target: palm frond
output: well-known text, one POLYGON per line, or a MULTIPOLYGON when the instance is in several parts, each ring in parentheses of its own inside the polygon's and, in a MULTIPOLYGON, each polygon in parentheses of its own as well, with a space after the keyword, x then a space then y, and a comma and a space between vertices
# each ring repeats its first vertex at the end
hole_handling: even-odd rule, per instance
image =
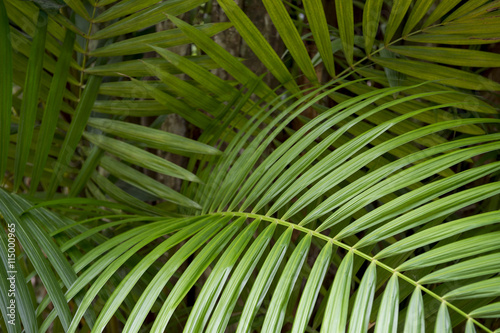
POLYGON ((484 67, 498 67, 500 58, 484 46, 498 40, 498 1, 418 1, 336 0, 329 14, 320 0, 304 0, 303 4, 265 0, 264 6, 287 51, 280 56, 240 6, 231 0, 217 1, 231 22, 207 23, 211 4, 205 0, 141 1, 115 0, 19 2, 7 0, 0 3, 0 175, 0 218, 5 232, 0 232, 0 288, 9 290, 8 277, 15 271, 17 315, 12 326, 7 308, 10 296, 0 293, 2 329, 8 332, 83 331, 102 332, 113 326, 126 332, 154 331, 217 332, 235 331, 350 332, 495 331, 500 316, 499 171, 498 109, 481 96, 500 88, 482 72, 484 67), (281 86, 266 85, 263 73, 255 73, 211 37, 232 27, 281 86), (174 112, 196 129, 195 140, 158 130, 160 122, 174 112), (179 192, 150 176, 150 172, 184 180, 179 192), (154 150, 187 156, 186 168, 168 161, 154 150), (152 26, 163 22, 176 26, 158 33, 152 26), (186 57, 168 48, 182 46, 192 50, 186 57), (155 117, 152 125, 143 125, 138 117, 155 117), (232 78, 225 81, 213 73, 223 70, 232 78), (185 20, 198 10, 208 15, 185 20), (147 58, 144 53, 154 51, 159 58, 147 58), (15 259, 8 252, 15 242, 15 259))
MULTIPOLYGON (((264 109, 254 114, 254 122, 241 129, 229 128, 235 136, 220 159, 207 158, 207 163, 199 172, 205 183, 191 183, 190 188, 197 188, 198 200, 204 207, 202 212, 168 239, 165 245, 150 252, 133 270, 104 306, 107 310, 98 315, 98 328, 103 329, 123 300, 123 291, 129 290, 159 255, 179 242, 191 238, 174 253, 152 280, 132 309, 124 330, 137 333, 154 304, 156 299, 177 268, 199 249, 193 260, 178 278, 153 323, 153 330, 168 329, 175 310, 209 265, 213 267, 200 288, 200 293, 186 320, 185 331, 226 331, 232 316, 238 317, 237 331, 249 331, 256 325, 274 332, 289 323, 294 331, 301 332, 307 327, 327 332, 336 330, 363 331, 374 325, 377 331, 421 330, 425 327, 448 331, 457 324, 470 318, 470 324, 488 330, 477 318, 496 314, 490 298, 475 294, 473 302, 464 302, 476 288, 489 295, 488 290, 496 285, 497 267, 484 272, 479 269, 498 255, 498 211, 488 211, 457 219, 452 214, 458 210, 495 196, 500 192, 498 182, 473 186, 474 182, 500 171, 500 164, 496 162, 440 177, 438 172, 500 147, 497 134, 478 135, 445 142, 389 163, 372 167, 372 172, 365 173, 365 166, 399 146, 423 136, 468 124, 499 123, 496 119, 478 118, 444 121, 413 130, 360 151, 355 146, 364 147, 411 113, 375 126, 333 150, 332 143, 348 126, 357 126, 359 116, 325 138, 320 136, 337 121, 380 98, 405 88, 392 88, 343 102, 310 121, 257 164, 264 148, 277 143, 272 139, 310 103, 332 93, 333 88, 318 96, 316 90, 281 111, 269 106, 278 116, 264 109), (456 279, 465 271, 454 269, 457 265, 468 265, 467 270, 474 273, 457 285, 456 279), (313 310, 322 304, 324 310, 311 327, 313 310), (432 298, 440 307, 424 308, 424 297, 427 304, 432 298), (302 278, 307 280, 299 294, 294 293, 302 278), (314 263, 304 260, 313 252, 318 253, 314 263), (423 179, 434 179, 425 185, 413 186, 423 179), (378 201, 381 205, 377 209, 364 210, 378 201), (431 248, 413 257, 414 250, 431 248), (337 270, 331 285, 331 278, 331 269, 337 270), (451 272, 436 275, 440 268, 451 272), (267 118, 270 124, 258 130, 267 118), (356 285, 356 293, 351 292, 352 285, 356 285), (349 178, 356 172, 360 178, 349 178), (264 318, 258 314, 265 308, 264 318), (292 318, 291 309, 297 309, 292 318), (413 293, 410 301, 404 302, 413 293)), ((93 283, 87 299, 93 299, 104 281, 93 283)), ((370 112, 382 111, 395 102, 388 102, 370 112)), ((72 329, 84 312, 83 307, 74 319, 72 329)), ((125 261, 118 261, 109 272, 116 270, 125 261)), ((425 108, 414 113, 430 111, 425 108)))

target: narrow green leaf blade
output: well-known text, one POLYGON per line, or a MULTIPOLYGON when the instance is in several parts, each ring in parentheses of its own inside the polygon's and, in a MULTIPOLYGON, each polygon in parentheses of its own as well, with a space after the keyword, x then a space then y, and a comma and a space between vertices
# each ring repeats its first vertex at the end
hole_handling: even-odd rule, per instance
POLYGON ((500 30, 500 19, 496 16, 489 16, 491 17, 474 18, 461 20, 444 25, 434 27, 426 30, 427 34, 428 33, 443 35, 464 35, 470 38, 478 36, 487 35, 492 35, 496 34, 497 37, 500 30))
POLYGON ((190 313, 183 330, 185 332, 198 332, 202 331, 209 318, 214 307, 219 301, 219 297, 233 267, 236 262, 255 232, 261 220, 257 219, 247 226, 244 230, 240 232, 232 243, 224 251, 203 286, 190 313))
POLYGON ((36 190, 46 163, 52 141, 57 125, 57 118, 62 104, 63 94, 66 88, 66 84, 69 71, 69 66, 73 50, 73 46, 75 39, 75 35, 71 30, 66 30, 66 34, 53 78, 51 84, 42 121, 36 149, 35 150, 34 164, 31 182, 30 193, 34 193, 36 190))
POLYGON ((500 232, 492 232, 487 234, 468 238, 430 250, 407 261, 397 268, 405 271, 406 270, 420 268, 467 257, 498 249, 500 246, 498 239, 500 236, 500 232), (478 248, 477 244, 481 244, 481 248, 478 248))
POLYGON ((442 302, 440 306, 437 316, 435 326, 435 332, 450 333, 452 332, 452 327, 450 318, 447 306, 445 302, 442 302))
POLYGON ((90 118, 88 124, 93 127, 101 130, 107 133, 119 136, 126 139, 142 142, 149 147, 186 155, 198 154, 217 155, 222 154, 218 149, 188 138, 163 131, 127 122, 102 118, 90 118))
POLYGON ((477 318, 496 318, 500 317, 500 302, 499 302, 487 305, 475 310, 470 313, 470 316, 477 318))
POLYGON ((78 195, 82 191, 99 164, 101 158, 104 152, 100 147, 94 146, 87 155, 87 157, 85 161, 81 167, 70 189, 68 197, 74 197, 78 195))
POLYGON ((41 9, 38 16, 37 26, 30 52, 24 87, 23 100, 20 113, 20 119, 18 135, 18 141, 16 147, 16 154, 14 170, 15 174, 14 183, 14 191, 17 191, 22 181, 28 160, 30 148, 32 140, 38 105, 38 101, 41 82, 41 77, 43 69, 43 55, 45 52, 45 43, 48 20, 48 15, 41 9))
POLYGON ((441 240, 451 236, 460 234, 484 226, 496 223, 500 223, 500 210, 486 213, 460 219, 436 226, 419 232, 403 239, 393 244, 379 252, 376 256, 376 258, 383 258, 391 256, 415 249, 441 240))
POLYGON ((335 1, 336 10, 340 37, 342 41, 344 55, 345 55, 347 63, 352 66, 353 62, 354 40, 354 22, 353 5, 352 0, 346 0, 342 1, 335 1))
POLYGON ((490 90, 495 91, 500 90, 500 84, 479 75, 461 70, 456 69, 434 64, 408 60, 398 59, 373 58, 373 61, 385 67, 387 67, 414 77, 426 80, 438 80, 443 84, 466 89, 477 90, 490 90))
POLYGON ((412 9, 404 27, 402 35, 405 36, 409 34, 412 30, 425 15, 435 0, 417 0, 412 9))
POLYGON ((89 21, 91 21, 92 20, 87 11, 83 2, 78 0, 64 0, 64 1, 72 10, 85 19, 89 21))
POLYGON ((498 33, 489 33, 466 34, 417 34, 407 37, 407 40, 412 42, 434 44, 462 45, 471 45, 490 44, 495 41, 500 40, 500 37, 498 37, 498 33))
MULTIPOLYGON (((249 47, 276 78, 287 88, 294 93, 300 93, 296 82, 279 57, 258 29, 237 4, 232 0, 218 0, 219 5, 222 7, 225 13, 238 31, 249 47)), ((172 19, 177 26, 182 27, 177 24, 177 20, 172 19)))
POLYGON ((412 46, 401 46, 391 46, 389 49, 394 52, 402 55, 419 59, 451 65, 458 66, 491 67, 500 67, 500 54, 489 52, 465 49, 438 47, 412 46))
POLYGON ((469 319, 466 324, 466 326, 465 333, 476 333, 476 331, 474 323, 472 320, 473 319, 469 319))
POLYGON ((177 192, 165 185, 128 166, 113 159, 107 156, 103 156, 100 162, 101 166, 117 177, 132 185, 137 187, 151 194, 168 201, 190 208, 201 209, 201 208, 197 203, 177 192))
POLYGON ((383 1, 384 0, 367 0, 364 6, 363 13, 363 33, 365 44, 365 51, 367 55, 371 53, 375 39, 378 29, 383 1))
POLYGON ((249 279, 259 260, 266 250, 267 247, 276 228, 276 224, 271 224, 261 233, 246 252, 244 256, 235 270, 224 291, 206 329, 207 332, 216 332, 221 333, 225 332, 227 324, 228 323, 239 296, 249 279))
POLYGON ((376 266, 375 262, 372 262, 364 274, 357 292, 356 299, 352 311, 349 327, 349 333, 366 332, 368 329, 369 320, 376 286, 376 266))
POLYGON ((105 177, 95 171, 92 175, 92 179, 97 186, 106 194, 118 202, 127 205, 128 207, 140 209, 141 213, 146 212, 150 214, 159 215, 166 215, 167 212, 163 211, 155 206, 150 205, 143 201, 133 196, 114 184, 105 177))
MULTIPOLYGON (((263 0, 264 5, 276 28, 280 36, 299 67, 307 78, 312 82, 317 82, 318 80, 310 58, 303 42, 289 14, 282 1, 267 0, 263 0)), ((319 12, 324 13, 321 6, 318 11, 319 12)), ((255 33, 255 31, 248 31, 251 33, 255 33)))
MULTIPOLYGON (((439 197, 451 191, 488 175, 500 169, 500 163, 483 165, 477 168, 473 168, 465 171, 422 186, 393 200, 386 204, 369 212, 339 232, 338 237, 343 237, 354 234, 356 230, 364 230, 369 227, 373 226, 393 217, 400 215, 400 213, 409 212, 407 217, 411 215, 410 210, 439 197)), ((419 180, 426 178, 433 174, 441 168, 446 168, 466 159, 481 154, 480 147, 478 151, 474 151, 477 147, 472 147, 457 151, 431 159, 410 168, 387 179, 384 183, 380 183, 379 188, 383 188, 382 185, 393 184, 392 192, 397 188, 401 188, 399 180, 409 179, 407 186, 414 183, 419 180), (464 153, 462 156, 455 159, 460 153, 464 153)), ((374 198, 389 194, 392 190, 382 189, 383 193, 371 192, 374 198)), ((446 235, 442 233, 429 236, 432 238, 446 235)), ((490 151, 492 146, 484 145, 485 151, 490 151)), ((409 217, 405 222, 412 221, 409 217)), ((491 219, 483 220, 487 223, 491 219)), ((407 237, 402 242, 407 242, 407 237)), ((433 210, 429 208, 429 214, 433 210)), ((452 232, 455 230, 451 229, 448 231, 452 232)))
POLYGON ((379 308, 378 313, 375 329, 375 333, 396 333, 397 331, 398 318, 399 294, 398 276, 395 274, 393 274, 386 287, 384 293, 381 304, 379 308))
MULTIPOLYGON (((206 92, 187 82, 155 66, 145 62, 146 67, 150 70, 151 75, 157 76, 160 80, 169 85, 171 90, 178 96, 183 98, 188 103, 196 107, 207 111, 212 114, 217 115, 216 110, 218 110, 220 103, 214 98, 206 94, 206 92)), ((157 52, 158 48, 152 46, 157 52)))
POLYGON ((44 285, 65 330, 68 328, 71 321, 71 312, 60 287, 58 283, 58 279, 55 275, 49 262, 32 236, 30 236, 32 231, 28 229, 22 218, 23 209, 4 191, 0 189, 0 204, 1 212, 7 223, 13 223, 16 227, 16 235, 18 239, 44 285))
MULTIPOLYGON (((255 93, 260 97, 268 96, 268 94, 272 94, 272 90, 266 85, 251 71, 243 64, 234 57, 226 50, 211 39, 205 34, 183 21, 171 16, 170 19, 199 47, 225 70, 238 81, 245 86, 251 86, 254 82, 259 81, 259 85, 255 93)), ((233 3, 231 0, 230 5, 233 3)))
POLYGON ((164 241, 148 254, 131 270, 114 290, 110 297, 107 300, 95 324, 94 329, 96 332, 104 330, 107 324, 111 319, 113 315, 125 299, 128 294, 151 265, 161 256, 177 244, 196 233, 205 226, 204 223, 207 219, 207 218, 196 221, 191 221, 187 220, 180 225, 189 223, 190 224, 164 241))
POLYGON ((435 22, 442 17, 451 10, 459 3, 462 1, 460 0, 447 0, 449 1, 444 1, 440 2, 437 6, 430 14, 423 24, 423 28, 424 28, 435 22))
POLYGON ((500 277, 495 277, 490 279, 474 283, 460 287, 452 291, 447 293, 443 298, 448 299, 468 299, 473 298, 492 297, 500 295, 500 277))
MULTIPOLYGON (((471 204, 485 199, 500 193, 500 183, 495 182, 488 184, 475 187, 470 189, 455 193, 417 208, 386 223, 361 239, 356 245, 362 247, 385 238, 432 220, 439 217, 456 212, 459 209, 471 204)), ((424 253, 426 256, 429 252, 424 253)), ((414 258, 409 261, 413 261, 414 258)))
POLYGON ((404 333, 425 333, 425 319, 424 314, 423 301, 420 288, 415 288, 411 298, 408 306, 404 329, 404 333))
MULTIPOLYGON (((122 1, 112 6, 99 15, 94 19, 94 22, 106 22, 131 14, 140 12, 142 10, 159 2, 158 0, 144 0, 139 2, 132 0, 122 1)), ((103 6, 101 0, 99 5, 103 6)))
POLYGON ((419 280, 419 283, 435 283, 472 278, 479 276, 498 273, 500 269, 500 253, 495 253, 483 256, 472 259, 449 266, 436 271, 429 274, 419 280))
POLYGON ((384 41, 386 45, 391 41, 395 34, 398 28, 405 16, 409 7, 412 2, 411 0, 395 0, 393 4, 390 16, 387 24, 385 36, 384 41))
POLYGON ((149 228, 141 230, 140 227, 131 230, 136 231, 138 229, 143 232, 137 232, 138 235, 133 238, 128 242, 121 244, 107 254, 103 257, 99 258, 100 263, 93 264, 91 268, 85 271, 66 293, 66 297, 70 299, 81 289, 86 285, 90 283, 90 287, 86 290, 84 298, 73 317, 70 327, 65 331, 69 333, 75 333, 81 319, 84 313, 102 288, 122 265, 142 248, 170 230, 173 224, 165 223, 161 223, 164 221, 159 221, 159 223, 153 223, 149 228), (91 282, 96 277, 95 281, 91 282))
POLYGON ((261 268, 257 277, 255 280, 242 312, 238 325, 237 333, 243 333, 249 331, 256 314, 270 286, 282 260, 286 253, 292 234, 292 229, 288 228, 280 237, 276 243, 275 243, 261 268))
POLYGON ((71 160, 76 148, 85 128, 92 109, 92 107, 97 96, 102 77, 92 75, 88 81, 82 95, 80 102, 79 102, 62 146, 60 151, 61 151, 52 175, 47 193, 47 197, 51 198, 54 194, 63 177, 66 168, 71 160))
MULTIPOLYGON (((181 74, 181 72, 164 60, 159 58, 143 58, 145 59, 128 60, 117 62, 113 62, 94 66, 87 69, 84 71, 88 74, 103 76, 107 76, 124 77, 122 76, 139 77, 150 76, 150 71, 144 64, 146 63, 155 65, 172 74, 181 74)), ((219 68, 219 65, 212 59, 205 55, 200 55, 198 56, 185 56, 194 62, 195 62, 209 70, 219 68)), ((106 58, 97 58, 101 61, 106 58)), ((197 31, 199 30, 192 28, 197 31)))
POLYGON ((262 330, 265 332, 276 332, 281 330, 286 310, 290 296, 303 264, 307 256, 311 242, 312 234, 307 234, 296 247, 286 265, 281 275, 267 311, 262 330))
POLYGON ((208 1, 206 0, 171 0, 171 1, 160 3, 145 10, 135 13, 104 28, 92 35, 92 39, 103 39, 112 37, 143 29, 144 28, 154 25, 165 20, 167 14, 174 16, 182 14, 195 8, 208 1))
POLYGON ((84 137, 102 149, 109 152, 122 159, 139 166, 167 175, 174 177, 191 181, 199 181, 198 177, 181 167, 158 156, 132 145, 119 140, 113 139, 106 136, 93 134, 85 132, 84 137))
POLYGON ((13 77, 11 36, 9 22, 4 2, 0 3, 0 4, 0 153, 0 183, 2 183, 7 164, 10 136, 10 131, 12 100, 13 77))
POLYGON ((202 246, 205 245, 205 242, 223 227, 229 219, 225 218, 216 217, 206 222, 207 226, 198 232, 177 251, 174 252, 171 257, 154 277, 143 292, 132 310, 123 330, 123 332, 138 332, 150 310, 165 285, 176 271, 189 257, 193 253, 202 246))
POLYGON ((156 48, 157 53, 176 67, 215 95, 224 98, 229 98, 236 89, 226 81, 220 78, 201 66, 186 58, 168 50, 160 48, 156 48))
MULTIPOLYGON (((179 29, 171 29, 136 37, 129 38, 95 49, 88 54, 91 56, 101 57, 110 56, 119 56, 143 53, 148 52, 151 48, 147 45, 153 45, 157 47, 166 48, 188 44, 192 41, 179 29)), ((229 28, 233 25, 229 22, 221 22, 217 23, 212 23, 195 26, 195 28, 206 33, 208 36, 212 36, 229 28)))
POLYGON ((323 248, 317 258, 307 280, 306 286, 301 294, 300 299, 292 329, 292 333, 304 332, 314 309, 315 302, 318 296, 325 275, 330 263, 332 252, 332 245, 329 241, 323 248))
POLYGON ((173 112, 179 115, 194 125, 203 129, 207 127, 210 123, 209 119, 206 115, 201 112, 192 112, 195 110, 182 101, 147 83, 136 79, 132 79, 132 81, 136 86, 144 89, 144 92, 148 94, 158 102, 166 107, 173 112))
POLYGON ((166 326, 178 305, 186 295, 197 280, 209 265, 219 254, 225 247, 232 237, 240 228, 243 223, 246 219, 246 216, 238 219, 216 235, 200 252, 181 276, 168 296, 159 312, 153 325, 151 331, 156 332, 160 332, 164 331, 166 326))
POLYGON ((337 272, 329 295, 321 330, 322 333, 333 332, 345 332, 347 320, 349 299, 351 284, 352 270, 354 261, 352 252, 348 252, 344 258, 337 272))
MULTIPOLYGON (((20 320, 23 324, 25 332, 33 333, 37 332, 37 325, 35 313, 35 308, 31 296, 34 291, 29 289, 29 285, 25 283, 26 280, 20 266, 19 262, 21 258, 18 256, 13 264, 8 261, 9 256, 8 249, 8 233, 4 232, 0 232, 0 253, 2 260, 2 265, 4 269, 0 269, 0 276, 3 280, 0 284, 7 291, 0 294, 5 307, 1 309, 4 322, 8 320, 12 320, 12 316, 7 316, 8 299, 10 284, 7 279, 9 277, 6 272, 13 270, 17 272, 15 279, 16 285, 16 296, 17 308, 19 315, 15 317, 14 325, 8 325, 7 328, 9 333, 21 333, 20 320)), ((7 227, 12 229, 12 225, 7 227)), ((2 188, 0 191, 4 191, 2 188)))
POLYGON ((331 77, 335 77, 335 71, 334 60, 330 38, 330 35, 322 2, 321 0, 304 0, 303 2, 306 15, 315 41, 325 67, 331 77))
MULTIPOLYGON (((477 8, 490 1, 488 0, 469 0, 456 10, 450 14, 450 15, 443 19, 443 22, 448 22, 456 19, 462 16, 472 12, 477 8)), ((455 1, 459 2, 461 1, 453 0, 449 0, 451 1, 446 1, 446 3, 454 3, 455 1)), ((430 21, 431 16, 428 20, 430 21)), ((432 23, 434 22, 430 22, 428 23, 432 23)), ((436 10, 437 11, 438 7, 436 10)))

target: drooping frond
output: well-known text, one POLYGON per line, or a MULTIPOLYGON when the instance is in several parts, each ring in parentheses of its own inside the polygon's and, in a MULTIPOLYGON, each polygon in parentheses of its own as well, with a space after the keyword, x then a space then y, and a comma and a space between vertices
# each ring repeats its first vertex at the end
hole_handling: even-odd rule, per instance
POLYGON ((217 0, 230 22, 208 23, 211 3, 205 0, 146 0, 32 1, 3 0, 0 4, 0 217, 4 231, 0 233, 0 289, 9 290, 9 272, 16 271, 16 325, 7 325, 9 297, 0 292, 0 327, 7 332, 86 331, 101 332, 118 327, 125 332, 281 332, 410 332, 495 331, 500 317, 499 162, 498 110, 482 97, 500 88, 480 68, 499 67, 499 55, 480 47, 498 40, 498 1, 478 0, 420 1, 336 0, 328 14, 322 0, 296 2, 263 0, 263 4, 287 51, 279 55, 236 1, 217 0), (280 85, 275 89, 266 84, 265 73, 255 73, 211 37, 231 27, 280 85), (196 130, 195 140, 159 130, 168 114, 177 114, 196 130), (151 177, 151 173, 184 180, 180 193, 151 177), (189 161, 184 168, 159 156, 157 150, 185 156, 189 161), (185 45, 192 53, 182 57, 171 48, 185 45), (216 68, 232 78, 226 81, 213 73, 216 68), (152 28, 158 23, 169 25, 163 32, 152 28), (202 14, 195 20, 185 18, 195 11, 202 14))
POLYGON ((306 122, 283 142, 276 140, 289 122, 300 117, 302 111, 322 98, 333 95, 338 87, 312 92, 295 102, 284 100, 283 109, 270 105, 257 110, 244 127, 215 126, 203 133, 207 142, 232 137, 222 157, 205 157, 197 167, 202 183, 192 183, 184 190, 187 196, 195 195, 203 210, 194 216, 157 221, 132 229, 104 243, 84 256, 76 265, 77 271, 84 265, 89 266, 65 294, 69 300, 90 283, 68 331, 75 332, 81 318, 108 279, 141 248, 166 234, 171 236, 151 248, 130 270, 105 302, 93 329, 101 332, 119 308, 126 307, 130 313, 125 322, 124 332, 176 330, 180 321, 185 332, 224 332, 228 327, 240 333, 259 328, 264 331, 279 331, 285 326, 295 332, 311 330, 361 332, 375 326, 375 332, 433 329, 437 332, 451 331, 452 327, 465 322, 469 331, 476 327, 491 331, 479 319, 497 315, 495 304, 488 291, 498 286, 498 225, 500 213, 492 207, 468 216, 453 213, 496 198, 500 192, 500 185, 492 176, 500 170, 500 162, 493 162, 460 171, 456 166, 473 163, 473 158, 500 149, 499 134, 472 135, 436 143, 401 158, 394 154, 398 148, 414 147, 416 140, 444 134, 459 126, 499 123, 493 118, 477 118, 449 120, 421 126, 402 134, 390 134, 391 128, 414 114, 430 112, 436 107, 420 109, 405 115, 393 114, 392 118, 348 139, 343 134, 359 127, 371 115, 388 110, 389 105, 404 104, 420 97, 402 98, 377 106, 376 101, 407 88, 389 88, 345 101, 306 122), (181 302, 195 285, 201 290, 191 308, 181 308, 181 302), (124 303, 125 297, 141 281, 148 281, 133 303, 124 303), (150 269, 163 253, 168 253, 167 260, 157 272, 150 269), (150 311, 158 312, 151 326, 143 326, 150 311), (167 285, 169 290, 164 300, 161 292, 167 285), (152 274, 151 279, 141 279, 147 273, 152 274), (90 261, 101 256, 94 264, 90 261))

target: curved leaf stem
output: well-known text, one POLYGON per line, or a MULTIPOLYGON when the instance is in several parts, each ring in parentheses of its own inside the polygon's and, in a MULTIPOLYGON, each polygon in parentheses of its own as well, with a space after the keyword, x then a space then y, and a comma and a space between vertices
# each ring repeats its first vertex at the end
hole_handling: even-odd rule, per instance
POLYGON ((445 299, 402 273, 391 267, 377 260, 373 257, 355 248, 341 242, 321 233, 293 223, 285 220, 257 214, 241 212, 217 212, 208 215, 217 215, 239 217, 246 217, 250 219, 258 219, 292 228, 299 231, 321 239, 331 243, 346 250, 351 251, 355 254, 369 261, 374 263, 381 268, 395 274, 399 277, 417 288, 419 288, 426 293, 440 302, 446 304, 447 306, 467 319, 472 321, 479 327, 488 332, 492 333, 492 331, 473 318, 471 316, 455 306, 445 299))

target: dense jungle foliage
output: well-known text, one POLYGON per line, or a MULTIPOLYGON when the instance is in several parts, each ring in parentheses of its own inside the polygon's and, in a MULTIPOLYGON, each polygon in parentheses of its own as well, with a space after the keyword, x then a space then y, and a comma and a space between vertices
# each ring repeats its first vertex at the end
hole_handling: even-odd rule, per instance
POLYGON ((0 215, 0 331, 5 332, 378 332, 500 332, 500 140, 498 111, 500 84, 500 0, 165 0, 1 0, 0 5, 0 215))

